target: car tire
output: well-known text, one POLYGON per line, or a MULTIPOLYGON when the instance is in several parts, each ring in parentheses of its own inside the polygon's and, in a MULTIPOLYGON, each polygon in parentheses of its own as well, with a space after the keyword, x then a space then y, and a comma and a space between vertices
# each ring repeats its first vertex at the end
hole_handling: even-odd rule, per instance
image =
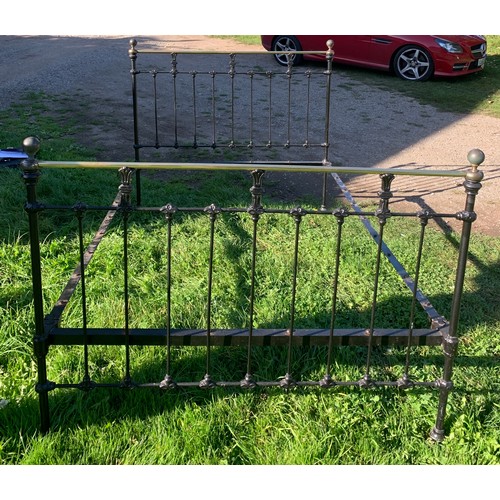
MULTIPOLYGON (((272 51, 280 51, 293 52, 302 50, 300 43, 296 37, 289 35, 279 35, 273 40, 272 47, 272 51)), ((290 56, 286 54, 274 54, 275 59, 280 65, 287 66, 290 58, 293 65, 300 65, 303 61, 303 55, 297 54, 290 56)))
POLYGON ((431 56, 428 51, 416 45, 407 45, 398 50, 394 57, 392 67, 395 74, 399 77, 405 80, 416 81, 426 81, 433 75, 434 69, 434 64, 431 56))

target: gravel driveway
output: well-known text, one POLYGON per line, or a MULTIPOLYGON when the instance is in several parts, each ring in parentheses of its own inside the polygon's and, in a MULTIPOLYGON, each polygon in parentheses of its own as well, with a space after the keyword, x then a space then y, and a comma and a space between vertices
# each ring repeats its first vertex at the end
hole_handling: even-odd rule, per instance
MULTIPOLYGON (((500 119, 477 115, 462 115, 438 111, 430 106, 421 105, 411 98, 371 87, 350 77, 347 68, 334 68, 332 158, 335 164, 356 167, 384 167, 405 166, 416 168, 456 169, 467 166, 466 156, 470 149, 479 148, 485 152, 486 160, 483 166, 485 177, 477 202, 478 221, 474 224, 477 231, 496 236, 500 236, 500 203, 498 199, 500 180, 500 119)), ((132 127, 130 63, 127 52, 129 37, 35 37, 1 36, 2 50, 0 57, 0 109, 5 108, 30 91, 72 97, 64 105, 67 110, 71 105, 87 125, 85 136, 77 139, 80 143, 111 152, 101 160, 123 161, 132 159, 133 132, 132 127)), ((437 211, 448 211, 450 207, 462 206, 463 190, 454 179, 430 179, 424 181, 404 180, 394 184, 395 194, 394 202, 399 208, 409 205, 413 211, 427 206, 437 211)), ((137 38, 140 48, 160 48, 175 51, 198 49, 217 51, 264 51, 259 47, 242 45, 236 42, 195 35, 137 38)), ((348 186, 356 197, 363 197, 379 189, 360 177, 347 179, 348 186)), ((272 69, 277 67, 269 54, 259 59, 272 69)))

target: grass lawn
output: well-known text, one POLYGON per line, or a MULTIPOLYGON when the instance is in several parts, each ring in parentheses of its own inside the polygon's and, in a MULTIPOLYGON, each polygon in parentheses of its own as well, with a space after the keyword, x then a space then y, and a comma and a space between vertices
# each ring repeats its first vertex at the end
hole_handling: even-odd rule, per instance
MULTIPOLYGON (((38 432, 38 404, 34 386, 37 374, 32 349, 33 317, 23 184, 18 171, 1 169, 0 192, 0 464, 99 464, 174 464, 297 465, 406 464, 500 464, 500 403, 498 363, 500 352, 500 240, 476 234, 472 237, 460 328, 461 341, 453 377, 455 388, 448 404, 447 437, 441 445, 427 439, 437 408, 437 393, 430 391, 361 390, 344 388, 327 391, 305 389, 286 394, 277 389, 247 393, 221 390, 162 393, 152 390, 129 391, 101 389, 88 393, 60 390, 50 395, 54 431, 44 436, 38 432)), ((134 303, 133 324, 162 322, 164 279, 156 272, 164 262, 164 226, 150 216, 137 217, 131 226, 134 303), (140 306, 146 299, 154 305, 145 310, 140 306)), ((0 133, 0 143, 13 143, 13 138, 35 133, 51 139, 44 141, 40 159, 92 160, 92 153, 65 139, 72 135, 45 112, 46 97, 38 96, 28 115, 19 117, 22 104, 5 112, 0 133), (31 130, 22 129, 29 120, 31 130)), ((55 299, 74 266, 77 244, 73 227, 56 214, 43 218, 44 295, 49 302, 55 299)), ((197 217, 186 217, 176 228, 178 282, 183 294, 175 305, 180 324, 201 324, 203 311, 196 284, 188 279, 196 273, 188 256, 202 251, 196 242, 206 236, 206 226, 197 217)), ((429 227, 427 245, 433 257, 420 283, 433 304, 446 315, 449 310, 458 235, 445 235, 429 227)), ((118 183, 114 172, 53 171, 44 173, 39 190, 42 200, 73 200, 83 185, 89 201, 113 199, 118 183)), ((88 278, 97 300, 91 305, 91 322, 111 321, 118 304, 111 302, 117 291, 116 279, 120 266, 120 233, 115 227, 96 256, 96 274, 88 278)), ((237 193, 242 175, 225 174, 198 180, 196 192, 185 183, 165 183, 144 179, 149 204, 176 196, 179 203, 194 195, 202 203, 216 194, 222 203, 243 202, 237 193)), ((331 244, 329 228, 310 228, 303 236, 305 266, 315 278, 305 281, 299 310, 302 324, 307 326, 308 316, 325 317, 325 302, 307 299, 323 286, 333 263, 315 257, 319 249, 331 244)), ((238 317, 238 307, 225 307, 238 301, 236 263, 249 259, 243 235, 249 232, 248 221, 228 218, 218 230, 231 238, 235 227, 239 230, 241 248, 232 255, 217 254, 216 265, 227 265, 227 276, 215 285, 226 297, 213 312, 220 326, 238 317)), ((353 288, 340 297, 345 320, 362 317, 369 311, 370 293, 355 284, 363 281, 362 255, 373 247, 360 236, 347 253, 345 274, 352 279, 353 288)), ((262 244, 283 240, 282 252, 263 252, 270 283, 282 283, 286 272, 288 230, 269 218, 262 244)), ((387 235, 390 246, 409 270, 416 264, 409 249, 418 236, 418 228, 409 223, 395 228, 388 224, 387 235)), ((51 348, 49 378, 65 379, 73 372, 81 373, 81 348, 51 348)), ((134 348, 134 371, 145 379, 164 372, 165 351, 158 348, 134 348)), ((103 380, 121 377, 123 350, 116 348, 111 358, 100 347, 91 351, 92 371, 103 380)), ((264 326, 285 314, 272 299, 273 289, 271 285, 259 300, 257 321, 264 326)), ((356 349, 338 351, 335 368, 339 378, 353 377, 360 368, 356 349)), ((418 348, 418 374, 440 376, 433 363, 441 364, 440 348, 418 348)), ((324 368, 324 352, 320 349, 294 352, 308 374, 320 373, 324 368)), ((283 352, 277 348, 260 353, 257 361, 263 372, 272 375, 283 361, 283 352)), ((184 348, 176 350, 174 364, 194 371, 202 360, 202 351, 184 348)), ((397 304, 402 288, 389 272, 383 275, 383 300, 388 304, 397 304)), ((215 360, 232 365, 240 361, 239 350, 217 350, 215 360)), ((387 307, 383 320, 390 324, 398 321, 398 309, 387 307)), ((101 218, 88 219, 84 234, 90 239, 101 218)), ((389 360, 396 370, 401 363, 401 353, 394 349, 389 360)), ((69 309, 67 321, 70 325, 78 321, 78 311, 69 309)), ((348 230, 354 235, 362 233, 355 220, 348 230)))

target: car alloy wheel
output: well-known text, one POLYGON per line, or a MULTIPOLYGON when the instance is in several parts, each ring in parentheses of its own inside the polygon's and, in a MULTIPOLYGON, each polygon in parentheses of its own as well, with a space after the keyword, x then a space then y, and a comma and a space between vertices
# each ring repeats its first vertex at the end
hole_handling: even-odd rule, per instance
MULTIPOLYGON (((273 42, 272 49, 274 51, 279 51, 290 52, 301 51, 302 49, 300 44, 296 37, 289 35, 281 35, 277 36, 273 42)), ((291 60, 292 64, 297 65, 301 64, 303 59, 302 55, 298 54, 293 55, 283 54, 274 54, 275 59, 279 64, 284 66, 288 65, 289 60, 291 60)))
POLYGON ((405 80, 420 81, 424 81, 430 78, 434 70, 434 65, 430 54, 422 48, 417 46, 405 46, 397 52, 394 59, 393 68, 396 75, 405 80))

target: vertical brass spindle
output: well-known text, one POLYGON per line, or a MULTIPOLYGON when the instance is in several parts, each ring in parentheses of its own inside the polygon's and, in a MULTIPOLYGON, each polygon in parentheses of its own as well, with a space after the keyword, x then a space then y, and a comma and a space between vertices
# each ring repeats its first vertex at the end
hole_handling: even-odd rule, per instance
POLYGON ((372 300, 370 324, 367 332, 369 336, 365 375, 360 382, 360 387, 368 387, 372 385, 370 373, 371 367, 371 359, 373 347, 373 340, 378 292, 380 273, 380 268, 382 253, 384 228, 388 218, 390 217, 389 200, 393 195, 390 189, 392 181, 394 178, 394 174, 380 174, 382 188, 379 194, 380 200, 379 207, 376 212, 379 223, 379 229, 375 269, 375 274, 372 300))
POLYGON ((127 167, 123 167, 118 170, 121 176, 121 183, 119 187, 120 196, 119 210, 121 211, 123 219, 123 275, 124 297, 124 322, 125 344, 125 375, 123 383, 124 387, 132 387, 132 382, 130 368, 130 338, 129 309, 129 278, 128 239, 128 226, 129 216, 132 208, 130 196, 132 191, 131 180, 133 169, 127 167))
POLYGON ((230 66, 229 73, 231 84, 231 135, 230 148, 235 146, 235 87, 235 78, 236 54, 230 54, 230 66))
POLYGON ((215 80, 216 72, 212 70, 209 73, 211 77, 211 101, 212 107, 211 111, 212 117, 212 147, 214 150, 217 146, 216 131, 216 97, 215 80))
POLYGON ((270 148, 272 147, 272 130, 273 126, 272 121, 273 112, 272 107, 272 80, 273 74, 271 71, 267 71, 266 74, 269 82, 268 93, 268 102, 269 106, 268 121, 268 140, 267 147, 270 148))
POLYGON ((287 82, 287 92, 288 96, 287 105, 287 137, 286 141, 284 145, 285 148, 289 148, 291 143, 291 119, 292 99, 291 92, 293 69, 292 71, 293 62, 293 58, 290 57, 286 60, 288 61, 286 74, 287 82))
POLYGON ((159 148, 160 144, 159 142, 158 119, 158 102, 157 81, 157 77, 158 73, 156 69, 152 71, 153 87, 154 112, 155 135, 155 148, 159 148))
POLYGON ((296 207, 290 211, 290 215, 294 218, 295 224, 294 251, 293 262, 292 285, 290 312, 290 325, 287 332, 288 336, 287 369, 287 373, 280 383, 280 386, 287 389, 295 386, 296 382, 293 378, 291 372, 293 339, 295 324, 295 312, 297 285, 298 265, 300 225, 302 218, 307 212, 301 207, 296 207))
POLYGON ((173 83, 173 117, 174 143, 174 147, 177 148, 179 144, 178 141, 178 127, 177 104, 177 76, 178 72, 177 67, 177 54, 172 52, 171 59, 171 67, 170 74, 172 75, 173 83))
POLYGON ((421 226, 417 254, 415 274, 415 278, 413 283, 411 309, 410 312, 408 338, 406 352, 404 373, 402 377, 398 382, 400 387, 410 387, 412 384, 409 376, 410 358, 412 341, 414 329, 415 314, 417 302, 417 296, 420 274, 424 240, 426 226, 427 228, 429 214, 427 211, 423 211, 418 214, 421 226))
POLYGON ((193 148, 197 148, 197 110, 196 87, 196 78, 197 74, 196 70, 191 72, 192 78, 192 88, 193 110, 193 148))
POLYGON ((307 87, 306 110, 306 120, 305 139, 303 145, 304 149, 309 147, 310 119, 311 105, 311 77, 312 73, 309 69, 305 73, 307 80, 307 87))
POLYGON ((342 230, 345 218, 349 213, 344 209, 336 209, 333 213, 336 218, 338 228, 337 233, 335 253, 335 261, 334 276, 332 288, 332 302, 330 326, 329 339, 328 343, 327 364, 325 376, 320 382, 320 386, 327 388, 328 387, 332 387, 335 383, 331 376, 331 368, 333 345, 333 338, 335 326, 338 287, 340 264, 342 234, 342 230))
POLYGON ((254 132, 253 127, 254 129, 254 72, 249 70, 248 74, 250 79, 250 97, 249 95, 250 102, 250 120, 249 127, 250 137, 248 147, 252 148, 254 144, 253 136, 254 132))
POLYGON ((164 378, 160 384, 160 388, 165 389, 171 389, 177 387, 171 375, 171 293, 171 269, 172 247, 172 235, 171 233, 173 216, 178 209, 170 203, 160 209, 165 216, 167 223, 167 292, 167 319, 166 323, 167 345, 166 374, 164 378))
POLYGON ((206 344, 206 372, 204 377, 199 384, 199 387, 204 388, 213 388, 216 384, 212 379, 210 374, 211 368, 211 364, 210 360, 211 354, 211 321, 212 293, 213 271, 214 245, 215 222, 218 214, 222 211, 220 208, 212 204, 204 209, 205 212, 209 214, 210 224, 209 260, 208 277, 207 302, 207 315, 206 319, 207 323, 206 344))
POLYGON ((265 172, 258 169, 252 172, 253 180, 253 184, 250 190, 252 197, 252 204, 248 207, 247 212, 251 215, 253 223, 252 248, 251 273, 250 303, 249 306, 249 334, 247 348, 247 368, 245 376, 240 385, 245 388, 252 388, 257 385, 253 378, 251 365, 252 343, 253 335, 255 288, 256 261, 257 247, 257 227, 260 216, 264 212, 261 202, 263 190, 262 189, 262 178, 265 172))
POLYGON ((371 386, 371 379, 370 374, 372 349, 375 320, 379 278, 381 257, 382 253, 382 246, 384 227, 386 221, 385 220, 379 220, 379 232, 375 268, 375 275, 373 288, 371 312, 370 325, 367 332, 369 336, 368 345, 365 374, 360 384, 361 386, 366 387, 371 386))

